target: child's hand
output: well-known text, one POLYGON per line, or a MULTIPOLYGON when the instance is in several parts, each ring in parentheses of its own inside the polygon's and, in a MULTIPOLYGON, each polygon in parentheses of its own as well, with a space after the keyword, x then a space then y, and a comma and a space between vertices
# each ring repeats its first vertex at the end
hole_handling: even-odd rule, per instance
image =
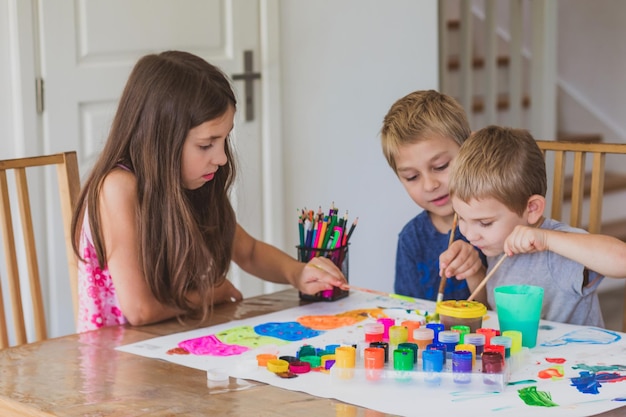
POLYGON ((504 252, 509 256, 522 253, 530 253, 548 250, 547 234, 545 230, 534 227, 524 226, 518 225, 507 238, 504 243, 504 252))
POLYGON ((242 294, 227 278, 223 283, 213 289, 213 298, 212 300, 213 304, 219 304, 229 302, 241 301, 243 298, 242 294))
POLYGON ((297 287, 303 293, 312 295, 325 290, 330 290, 336 287, 345 288, 347 281, 339 268, 330 260, 324 257, 313 257, 306 265, 303 269, 297 287))
POLYGON ((440 275, 445 274, 446 278, 454 276, 458 279, 466 279, 475 275, 484 269, 483 265, 479 256, 479 252, 470 244, 462 240, 457 240, 452 243, 448 249, 441 254, 439 259, 440 265, 440 275))

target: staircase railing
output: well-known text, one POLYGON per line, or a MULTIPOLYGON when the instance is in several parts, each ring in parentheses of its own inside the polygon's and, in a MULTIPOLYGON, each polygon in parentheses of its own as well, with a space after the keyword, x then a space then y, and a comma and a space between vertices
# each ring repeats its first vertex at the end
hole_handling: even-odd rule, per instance
MULTIPOLYGON (((460 77, 458 90, 455 95, 471 117, 477 97, 481 97, 484 104, 484 124, 502 124, 529 129, 536 138, 554 139, 557 135, 556 126, 556 78, 557 61, 556 48, 557 2, 550 0, 486 0, 482 2, 473 2, 469 0, 440 0, 439 8, 440 91, 449 92, 446 74, 450 52, 448 25, 451 16, 458 16, 459 23, 458 48, 460 77), (506 92, 498 91, 498 55, 499 45, 508 56, 508 78, 506 92), (476 53, 478 49, 484 57, 483 83, 478 82, 473 63, 476 53), (503 101, 509 103, 506 120, 498 113, 503 101), (530 111, 526 110, 522 104, 526 100, 529 95, 530 111), (523 85, 525 76, 529 78, 528 86, 523 85), (525 110, 530 113, 525 117, 525 110), (481 91, 476 90, 480 84, 481 91)), ((484 127, 472 125, 473 129, 484 127)))

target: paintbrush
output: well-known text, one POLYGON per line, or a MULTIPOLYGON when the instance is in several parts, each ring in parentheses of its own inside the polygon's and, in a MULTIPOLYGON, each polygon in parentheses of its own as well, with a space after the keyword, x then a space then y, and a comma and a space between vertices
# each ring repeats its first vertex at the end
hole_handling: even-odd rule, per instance
POLYGON ((493 276, 496 271, 507 257, 507 255, 503 254, 496 264, 489 273, 481 282, 472 293, 468 298, 467 301, 472 301, 481 289, 485 286, 489 279, 493 276))
MULTIPOLYGON (((444 294, 447 278, 445 275, 445 271, 442 271, 440 278, 440 283, 437 298, 437 302, 443 301, 444 294)), ((452 227, 451 227, 448 245, 448 250, 453 243, 456 227, 457 228, 458 218, 456 211, 454 214, 452 227)))

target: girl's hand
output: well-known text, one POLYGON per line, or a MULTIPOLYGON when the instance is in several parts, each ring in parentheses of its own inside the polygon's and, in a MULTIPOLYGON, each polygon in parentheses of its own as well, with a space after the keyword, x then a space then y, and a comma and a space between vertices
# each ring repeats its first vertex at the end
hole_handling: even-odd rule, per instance
POLYGON ((514 254, 538 252, 548 250, 547 234, 545 230, 534 227, 524 226, 518 225, 507 238, 504 243, 504 253, 511 257, 514 254))
POLYGON ((214 287, 212 300, 213 304, 219 304, 227 302, 231 302, 242 301, 243 297, 242 293, 227 279, 217 287, 214 287))
POLYGON ((306 264, 301 273, 297 287, 303 293, 312 295, 325 290, 330 290, 334 287, 344 288, 347 284, 347 280, 339 268, 330 260, 324 257, 315 257, 306 264))
POLYGON ((479 256, 479 252, 470 244, 462 240, 457 240, 452 243, 448 249, 441 254, 439 258, 440 266, 440 275, 445 275, 446 278, 454 276, 458 279, 466 279, 475 275, 484 269, 483 265, 479 256))

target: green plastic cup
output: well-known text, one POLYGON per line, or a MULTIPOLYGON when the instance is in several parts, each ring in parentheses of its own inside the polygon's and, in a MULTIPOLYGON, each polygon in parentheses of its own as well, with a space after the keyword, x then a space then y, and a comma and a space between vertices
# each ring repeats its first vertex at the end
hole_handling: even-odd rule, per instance
POLYGON ((504 286, 496 287, 494 291, 496 308, 500 330, 502 332, 509 330, 516 330, 522 332, 522 346, 532 348, 536 346, 537 336, 541 314, 544 291, 542 287, 527 285, 510 285, 504 286))

